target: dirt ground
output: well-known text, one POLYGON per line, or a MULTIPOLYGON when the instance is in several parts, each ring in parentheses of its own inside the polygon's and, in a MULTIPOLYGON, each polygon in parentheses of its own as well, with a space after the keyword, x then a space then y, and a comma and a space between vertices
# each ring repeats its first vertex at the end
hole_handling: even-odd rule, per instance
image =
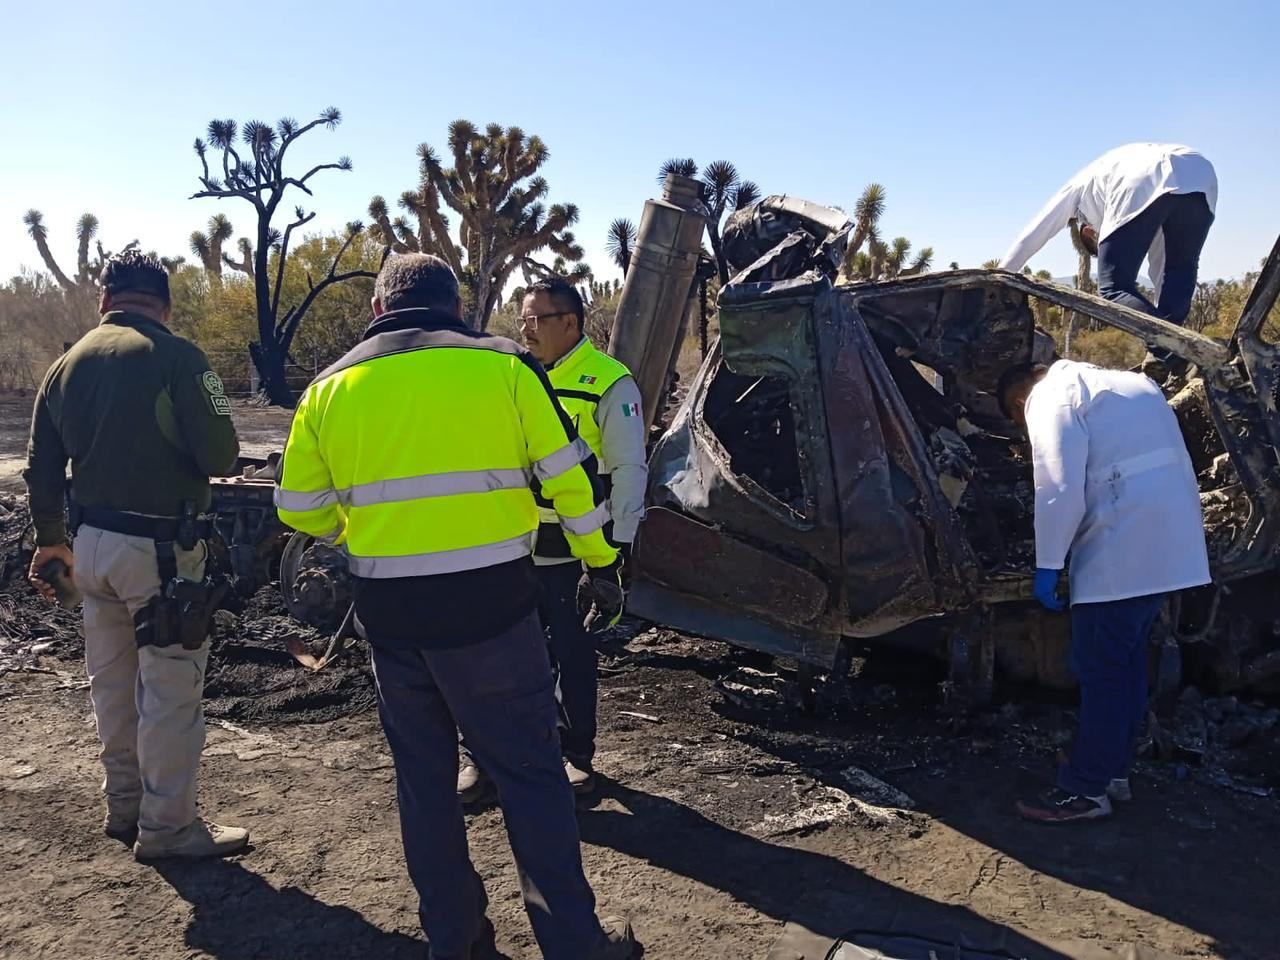
MULTIPOLYGON (((1072 721, 1070 706, 1032 691, 1002 689, 1001 704, 953 732, 937 706, 936 675, 929 665, 898 656, 871 655, 848 684, 824 694, 815 715, 800 710, 792 673, 710 642, 630 623, 602 644, 600 796, 579 806, 584 862, 603 912, 629 915, 651 958, 765 958, 789 921, 831 936, 887 922, 937 936, 999 941, 1020 957, 1069 958, 1077 945, 1140 945, 1176 956, 1280 959, 1280 920, 1277 916, 1280 759, 1274 722, 1245 730, 1267 709, 1189 695, 1183 701, 1179 760, 1139 762, 1134 801, 1109 822, 1056 830, 1019 822, 1010 813, 1015 796, 1045 783, 1072 721), (1209 749, 1235 722, 1232 751, 1209 749)), ((97 746, 79 652, 12 613, 26 601, 15 584, 0 605, 0 958, 143 958, 147 960, 423 957, 424 947, 400 850, 392 764, 374 712, 300 724, 210 720, 201 799, 208 814, 253 828, 254 847, 246 855, 215 863, 143 866, 101 832, 97 746)), ((500 949, 513 960, 538 957, 521 905, 499 810, 469 817, 472 854, 487 886, 500 949)), ((274 412, 240 410, 242 432, 269 442, 287 421, 274 412)), ((0 408, 0 456, 21 457, 11 446, 10 406, 0 408)))

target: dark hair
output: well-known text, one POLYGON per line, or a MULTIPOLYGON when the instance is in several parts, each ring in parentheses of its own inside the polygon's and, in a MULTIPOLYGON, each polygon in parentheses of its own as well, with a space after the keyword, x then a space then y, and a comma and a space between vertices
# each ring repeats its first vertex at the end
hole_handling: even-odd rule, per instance
POLYGON ((153 297, 161 301, 167 306, 170 302, 169 274, 157 259, 132 249, 107 257, 99 276, 99 285, 115 297, 128 294, 137 294, 153 297))
POLYGON ((458 281, 449 265, 438 256, 419 253, 405 253, 388 258, 375 281, 374 292, 383 309, 388 311, 412 308, 432 308, 454 313, 457 309, 459 294, 458 281))
POLYGON ((575 315, 580 334, 583 330, 585 322, 585 310, 581 295, 567 280, 557 277, 537 281, 526 289, 525 296, 535 293, 542 293, 547 295, 557 309, 575 315))
POLYGON ((1009 394, 1016 390, 1041 379, 1049 368, 1042 363, 1026 362, 1013 365, 1005 370, 1000 377, 996 389, 996 396, 1001 410, 1005 417, 1011 420, 1014 419, 1014 412, 1009 403, 1009 394))

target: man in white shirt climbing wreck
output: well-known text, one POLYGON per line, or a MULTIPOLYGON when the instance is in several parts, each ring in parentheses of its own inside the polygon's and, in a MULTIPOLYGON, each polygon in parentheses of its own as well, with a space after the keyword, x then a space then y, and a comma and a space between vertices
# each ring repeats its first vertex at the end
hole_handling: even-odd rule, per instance
MULTIPOLYGON (((1137 143, 1115 148, 1086 166, 1068 181, 1026 227, 1000 262, 1001 268, 1017 272, 1056 234, 1076 220, 1084 246, 1097 257, 1099 293, 1105 298, 1179 325, 1185 323, 1196 287, 1199 257, 1215 215, 1218 187, 1214 166, 1200 153, 1189 147, 1171 144, 1137 143), (1139 290, 1138 274, 1144 259, 1148 260, 1148 274, 1154 287, 1154 304, 1139 290)), ((1159 380, 1182 363, 1158 350, 1143 368, 1159 380)))

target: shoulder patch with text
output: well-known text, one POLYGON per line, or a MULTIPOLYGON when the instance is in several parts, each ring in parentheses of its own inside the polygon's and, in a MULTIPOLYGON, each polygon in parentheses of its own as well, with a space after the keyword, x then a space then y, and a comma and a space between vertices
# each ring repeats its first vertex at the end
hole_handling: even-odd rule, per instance
POLYGON ((200 375, 200 381, 209 401, 213 414, 230 417, 232 413, 230 400, 225 394, 225 388, 219 376, 213 370, 209 370, 200 375))

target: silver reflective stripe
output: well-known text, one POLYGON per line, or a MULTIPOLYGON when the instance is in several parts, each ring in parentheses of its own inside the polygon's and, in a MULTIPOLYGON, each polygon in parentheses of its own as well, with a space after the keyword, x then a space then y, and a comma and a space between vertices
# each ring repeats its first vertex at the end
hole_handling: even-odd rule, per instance
POLYGON ((340 523, 327 533, 316 537, 317 540, 330 544, 335 544, 342 531, 342 527, 340 523))
POLYGON ((607 505, 602 503, 583 515, 576 517, 558 517, 562 526, 567 532, 580 536, 585 536, 601 529, 608 519, 607 505))
POLYGON ((292 491, 277 487, 274 494, 274 503, 277 508, 289 512, 302 513, 338 504, 339 500, 337 491, 330 489, 320 491, 308 492, 292 491))
POLYGON ((581 463, 593 454, 590 447, 579 437, 569 444, 533 464, 534 475, 542 482, 560 475, 581 463))
POLYGON ((337 492, 342 503, 352 507, 359 507, 431 497, 490 492, 498 490, 528 488, 530 481, 529 472, 520 468, 490 470, 460 471, 378 481, 353 486, 337 492))
POLYGON ((403 556, 365 557, 351 555, 349 563, 350 572, 356 576, 373 579, 381 579, 444 574, 487 567, 529 556, 532 552, 534 534, 530 532, 505 541, 466 548, 403 556))

